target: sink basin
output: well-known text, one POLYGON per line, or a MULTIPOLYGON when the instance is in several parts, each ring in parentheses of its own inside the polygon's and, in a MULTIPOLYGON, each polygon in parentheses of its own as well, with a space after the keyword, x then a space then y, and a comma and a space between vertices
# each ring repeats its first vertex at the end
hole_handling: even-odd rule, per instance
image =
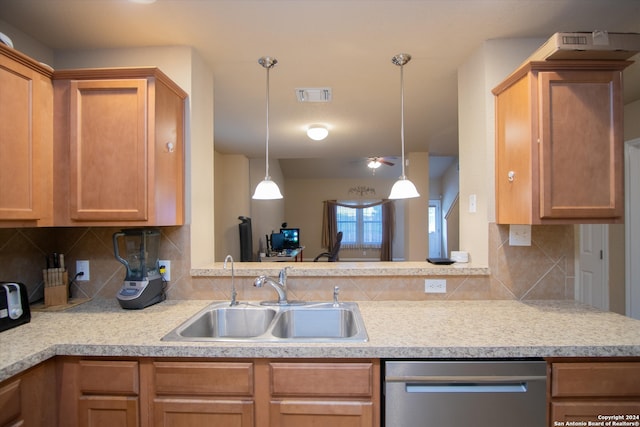
POLYGON ((368 338, 360 312, 356 303, 339 303, 336 307, 333 303, 317 302, 308 302, 303 305, 271 306, 267 307, 256 303, 242 303, 236 306, 229 306, 229 302, 212 303, 162 338, 163 341, 214 341, 257 342, 318 342, 367 341, 368 338))
POLYGON ((197 314, 174 331, 177 336, 187 339, 192 338, 244 338, 260 336, 266 331, 276 314, 275 310, 268 308, 244 304, 236 306, 229 306, 229 303, 222 303, 208 307, 197 314))
POLYGON ((354 314, 352 310, 344 308, 339 308, 330 307, 326 308, 298 308, 285 311, 279 316, 272 330, 273 335, 280 338, 346 338, 355 336, 358 332, 354 314))

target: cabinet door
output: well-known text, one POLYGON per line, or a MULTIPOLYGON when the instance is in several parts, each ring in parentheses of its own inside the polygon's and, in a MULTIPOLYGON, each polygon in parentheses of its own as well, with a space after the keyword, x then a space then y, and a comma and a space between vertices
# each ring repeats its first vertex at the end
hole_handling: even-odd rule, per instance
POLYGON ((42 220, 52 216, 52 184, 53 92, 51 80, 32 69, 5 56, 0 54, 0 220, 42 220))
POLYGON ((253 362, 153 361, 149 369, 153 379, 153 401, 150 411, 153 417, 152 425, 166 427, 192 427, 207 426, 242 427, 254 425, 255 407, 253 395, 254 385, 254 366, 253 362))
POLYGON ((34 427, 47 427, 55 424, 57 411, 56 386, 56 371, 55 362, 48 360, 18 375, 0 383, 0 426, 5 427, 23 426, 34 427))
POLYGON ((287 427, 305 427, 320 426, 343 427, 370 427, 374 426, 373 406, 371 402, 358 401, 304 400, 282 400, 271 402, 270 419, 270 426, 287 427))
POLYGON ((621 218, 623 214, 623 181, 622 92, 621 71, 577 71, 539 72, 540 132, 540 218, 589 218, 594 219, 621 218))
POLYGON ((135 427, 139 426, 139 401, 137 397, 117 396, 82 396, 79 401, 79 425, 90 427, 111 427, 115 426, 130 427, 135 427))
POLYGON ((379 425, 378 403, 379 387, 378 362, 270 362, 270 388, 271 396, 269 416, 271 426, 286 427, 324 426, 339 427, 370 427, 379 425))
POLYGON ((71 219, 78 221, 142 221, 148 218, 147 194, 148 190, 147 79, 142 79, 72 80, 70 86, 70 137, 69 198, 71 219))
POLYGON ((586 425, 590 422, 594 423, 588 425, 626 425, 633 426, 640 422, 640 403, 637 401, 594 401, 582 400, 584 401, 551 402, 550 421, 550 425, 554 426, 569 425, 566 423, 570 421, 577 422, 583 422, 586 424, 578 423, 573 425, 586 425), (613 421, 619 422, 619 424, 606 424, 606 421, 613 421), (602 416, 615 416, 615 418, 602 419, 602 416), (605 424, 597 424, 601 422, 605 424))
POLYGON ((175 399, 162 398, 154 401, 154 427, 190 427, 213 426, 236 427, 252 427, 254 423, 254 405, 252 401, 244 400, 220 400, 173 398, 175 399))
POLYGON ((18 379, 0 387, 0 408, 3 408, 0 412, 0 426, 20 426, 24 421, 22 418, 20 380, 18 379))
POLYGON ((516 82, 508 89, 496 95, 496 221, 500 224, 527 224, 532 223, 533 180, 532 171, 532 164, 534 160, 532 150, 532 96, 530 76, 526 75, 516 82))

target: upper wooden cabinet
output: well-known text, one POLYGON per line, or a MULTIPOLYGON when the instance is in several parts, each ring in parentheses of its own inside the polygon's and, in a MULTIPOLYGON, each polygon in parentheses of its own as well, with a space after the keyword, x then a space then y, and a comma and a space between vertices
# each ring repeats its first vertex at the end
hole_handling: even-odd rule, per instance
POLYGON ((54 200, 55 224, 64 226, 79 225, 184 225, 184 108, 186 93, 157 68, 84 69, 54 71, 55 143, 55 182, 56 196, 54 200))
POLYGON ((622 70, 632 63, 625 61, 555 61, 526 62, 494 89, 496 114, 496 223, 504 224, 622 223, 624 219, 623 166, 623 123, 622 70))
POLYGON ((53 219, 52 185, 53 169, 53 91, 51 79, 52 70, 15 50, 0 43, 0 226, 16 227, 21 226, 51 226, 53 219))

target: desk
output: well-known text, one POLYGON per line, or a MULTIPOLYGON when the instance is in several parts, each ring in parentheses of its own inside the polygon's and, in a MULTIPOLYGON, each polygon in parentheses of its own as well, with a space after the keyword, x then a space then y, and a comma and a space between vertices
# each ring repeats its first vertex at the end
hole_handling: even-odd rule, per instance
POLYGON ((281 262, 288 261, 303 262, 303 254, 304 246, 295 249, 291 250, 287 255, 269 256, 261 256, 260 259, 261 262, 281 262))

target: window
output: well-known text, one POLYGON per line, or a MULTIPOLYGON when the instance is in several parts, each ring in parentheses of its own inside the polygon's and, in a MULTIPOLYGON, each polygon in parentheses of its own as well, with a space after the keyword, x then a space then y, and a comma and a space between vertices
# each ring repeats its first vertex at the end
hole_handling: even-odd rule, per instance
MULTIPOLYGON (((365 248, 380 248, 382 239, 382 204, 377 206, 364 208, 353 208, 341 206, 337 206, 336 214, 337 226, 338 231, 343 231, 342 246, 346 248, 352 248, 356 249, 365 248)), ((357 205, 364 203, 361 201, 341 201, 341 203, 357 205)))

